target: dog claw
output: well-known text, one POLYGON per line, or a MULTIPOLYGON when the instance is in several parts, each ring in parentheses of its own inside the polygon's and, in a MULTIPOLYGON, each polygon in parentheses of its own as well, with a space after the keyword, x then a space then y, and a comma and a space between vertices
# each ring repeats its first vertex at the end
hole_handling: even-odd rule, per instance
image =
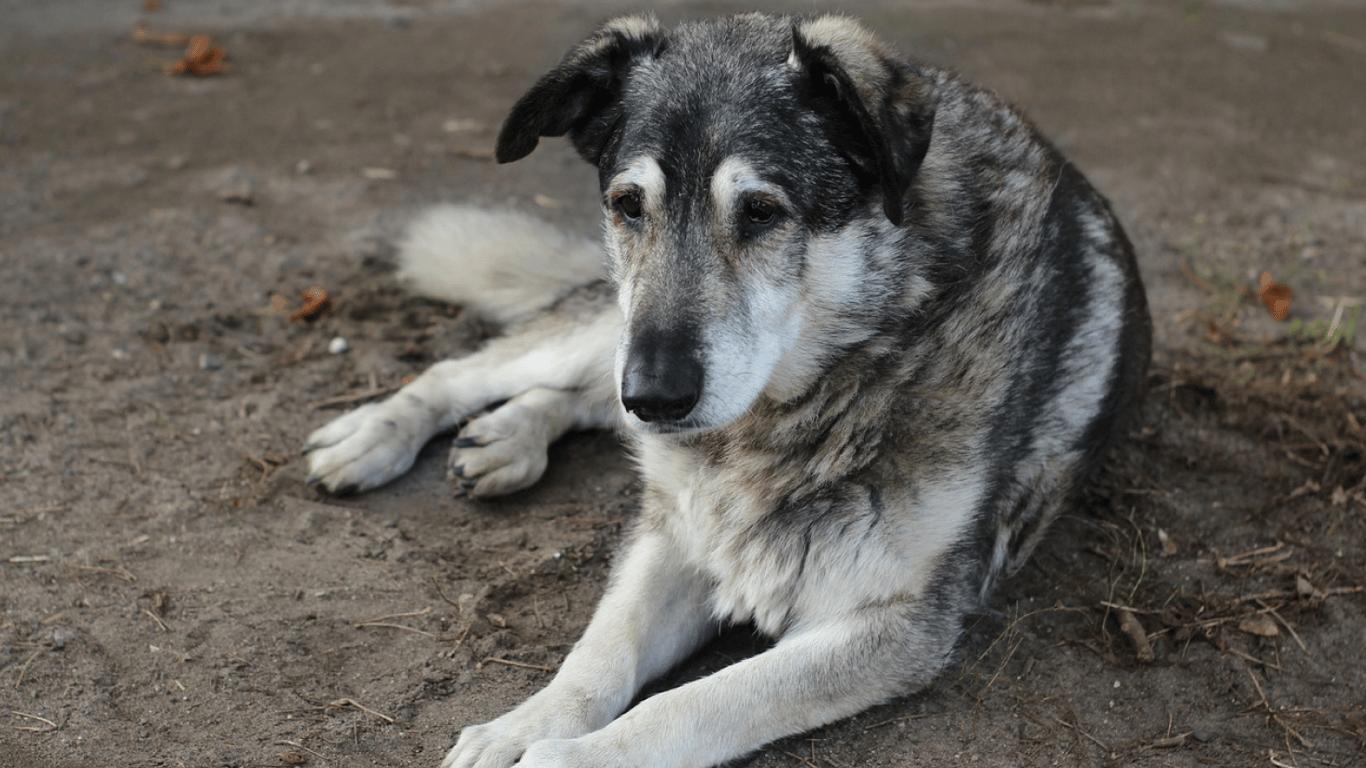
POLYGON ((453 448, 463 448, 482 447, 482 445, 477 438, 463 436, 461 437, 457 437, 453 442, 453 448))

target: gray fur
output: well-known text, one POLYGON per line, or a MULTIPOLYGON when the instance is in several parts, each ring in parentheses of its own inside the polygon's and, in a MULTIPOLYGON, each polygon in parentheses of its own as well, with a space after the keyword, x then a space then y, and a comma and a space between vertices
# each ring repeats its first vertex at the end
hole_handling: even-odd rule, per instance
MULTIPOLYGON (((440 364, 390 400, 347 415, 311 436, 313 478, 330 491, 371 487, 398 475, 427 438, 499 399, 510 403, 466 425, 451 462, 476 496, 514 491, 539 477, 547 444, 570 427, 619 424, 633 445, 646 484, 642 507, 598 612, 551 684, 491 724, 466 728, 442 767, 709 766, 925 685, 950 659, 963 619, 1001 575, 1018 566, 1097 463, 1139 395, 1149 352, 1149 319, 1131 248, 1104 199, 1014 109, 949 73, 901 59, 852 20, 751 14, 664 29, 648 16, 611 21, 570 53, 517 103, 499 138, 498 158, 513 161, 533 150, 541 136, 566 135, 599 170, 606 223, 606 269, 618 306, 605 303, 603 288, 568 294, 517 331, 466 360, 440 364), (734 621, 749 621, 778 640, 771 650, 623 711, 640 687, 734 621)), ((427 241, 415 229, 408 255, 453 252, 457 245, 427 241)))

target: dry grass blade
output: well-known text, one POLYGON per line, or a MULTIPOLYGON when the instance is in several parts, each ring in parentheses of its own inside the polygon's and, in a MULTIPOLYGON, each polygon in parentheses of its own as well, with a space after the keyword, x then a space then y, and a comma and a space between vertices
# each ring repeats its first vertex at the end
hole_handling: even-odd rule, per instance
POLYGON ((1274 669, 1278 671, 1282 671, 1282 667, 1278 664, 1260 659, 1256 657, 1232 647, 1228 647, 1227 652, 1244 660, 1257 665, 1274 669))
POLYGON ((916 714, 900 716, 881 721, 864 727, 863 730, 865 732, 880 728, 896 723, 917 720, 929 717, 929 713, 919 713, 916 714))
POLYGON ((1310 655, 1309 649, 1302 639, 1292 626, 1280 615, 1274 607, 1270 606, 1264 602, 1258 601, 1263 608, 1265 612, 1270 614, 1275 619, 1287 630, 1306 655, 1310 655))
POLYGON ((1217 293, 1218 289, 1212 284, 1200 277, 1184 262, 1179 262, 1178 266, 1183 275, 1195 285, 1202 290, 1211 294, 1217 293))
POLYGON ((481 664, 494 663, 511 667, 521 668, 549 672, 555 672, 554 668, 509 660, 495 657, 489 657, 482 660, 481 664))
POLYGON ((284 740, 280 740, 273 743, 282 746, 290 746, 304 751, 327 763, 327 758, 321 754, 295 741, 284 740))
POLYGON ((157 625, 161 632, 171 632, 170 628, 164 620, 149 609, 143 608, 140 612, 152 619, 157 625))
POLYGON ((7 524, 18 524, 23 522, 28 519, 46 514, 62 512, 67 509, 63 506, 46 507, 16 510, 4 517, 0 517, 0 523, 7 524))
POLYGON ((337 396, 313 402, 308 405, 309 409, 316 410, 347 405, 387 395, 398 390, 399 386, 388 386, 384 387, 377 387, 350 394, 337 396))
POLYGON ((439 640, 447 638, 441 635, 398 624, 385 622, 370 622, 356 625, 356 628, 384 628, 395 629, 439 640))
POLYGON ((29 667, 36 658, 41 654, 44 649, 40 648, 32 653, 22 664, 14 682, 13 687, 17 690, 21 685, 29 667))
POLYGON ((118 568, 111 568, 70 564, 64 564, 69 568, 86 572, 106 574, 111 575, 128 582, 133 583, 137 581, 136 577, 128 571, 118 568))
POLYGON ((426 616, 432 614, 432 609, 428 607, 421 610, 387 615, 373 618, 354 624, 354 628, 384 628, 395 629, 439 640, 447 640, 452 638, 443 635, 387 621, 389 619, 426 616))
POLYGON ((1281 716, 1281 712, 1272 707, 1263 689, 1251 668, 1245 668, 1260 699, 1260 705, 1287 734, 1293 737, 1305 748, 1311 750, 1315 749, 1315 745, 1286 722, 1281 716))
POLYGON ((809 768, 820 768, 820 766, 808 759, 784 750, 783 754, 792 759, 809 768))
MULTIPOLYGON (((1274 590, 1265 592, 1248 595, 1238 598, 1238 603, 1253 602, 1262 603, 1266 600, 1275 599, 1286 599, 1302 597, 1298 592, 1290 590, 1274 590)), ((1366 592, 1366 587, 1360 586, 1353 587, 1341 587, 1319 590, 1323 597, 1359 594, 1366 592)))
POLYGON ((415 611, 384 615, 361 621, 353 625, 357 628, 363 627, 369 625, 377 625, 392 619, 425 616, 431 614, 433 610, 429 607, 415 611))
POLYGON ((391 724, 395 722, 393 718, 362 705, 351 698, 342 698, 332 701, 328 706, 332 708, 340 708, 349 706, 380 719, 391 724))
POLYGON ((1268 565, 1283 561, 1291 557, 1293 553, 1284 542, 1278 542, 1274 545, 1226 557, 1220 555, 1216 555, 1216 563, 1221 568, 1239 565, 1268 565))
POLYGON ((1103 750, 1108 753, 1111 751, 1110 747, 1096 737, 1088 733, 1076 724, 1070 723, 1060 718, 1053 718, 1057 723, 1074 731, 1081 736, 1097 745, 1103 750))
POLYGON ((31 726, 19 726, 15 729, 23 731, 39 732, 56 731, 59 727, 56 723, 46 718, 40 716, 12 710, 10 710, 10 714, 14 716, 40 722, 46 724, 48 728, 43 728, 31 726))
POLYGON ((1177 735, 1156 740, 1147 746, 1150 749, 1165 749, 1181 747, 1185 745, 1189 737, 1193 735, 1194 731, 1188 731, 1177 735))

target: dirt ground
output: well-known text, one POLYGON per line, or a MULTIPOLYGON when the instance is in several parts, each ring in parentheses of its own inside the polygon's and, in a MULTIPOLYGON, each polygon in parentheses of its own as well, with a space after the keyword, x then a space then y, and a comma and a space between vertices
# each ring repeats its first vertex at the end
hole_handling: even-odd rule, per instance
MULTIPOLYGON (((308 489, 298 447, 310 429, 438 359, 470 350, 485 331, 455 308, 406 296, 391 284, 392 240, 416 209, 444 200, 522 207, 589 234, 596 229, 594 174, 560 141, 506 168, 488 160, 493 131, 516 95, 599 20, 626 5, 512 2, 165 0, 163 12, 140 11, 138 0, 9 0, 0 17, 0 134, 0 768, 108 766, 435 766, 461 726, 495 717, 545 683, 587 621, 639 488, 612 435, 572 435, 553 450, 551 472, 535 489, 495 503, 455 500, 443 472, 444 446, 432 444, 410 475, 374 493, 335 499, 308 489), (208 31, 226 50, 227 73, 198 78, 163 74, 183 49, 135 43, 139 19, 152 31, 208 31), (330 310, 310 320, 290 319, 312 285, 331 292, 330 310)), ((1021 104, 1113 201, 1137 246, 1159 333, 1144 416, 1085 499, 970 626, 959 663, 928 690, 764 750, 751 766, 1366 765, 1366 363, 1366 317, 1348 334, 1366 282, 1366 9, 1341 2, 996 1, 849 5, 905 51, 958 69, 1021 104), (1289 320, 1278 324, 1256 298, 1263 270, 1295 292, 1289 320)), ((753 649, 743 628, 701 654, 689 669, 709 670, 753 649)), ((729 2, 665 3, 666 20, 743 9, 729 2)))

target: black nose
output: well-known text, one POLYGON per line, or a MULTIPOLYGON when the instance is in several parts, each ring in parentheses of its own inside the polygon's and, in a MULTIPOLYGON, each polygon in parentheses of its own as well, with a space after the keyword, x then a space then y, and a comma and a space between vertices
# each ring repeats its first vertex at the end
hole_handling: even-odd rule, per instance
POLYGON ((690 414, 700 398, 703 380, 703 370, 696 351, 695 335, 688 332, 666 332, 652 328, 636 335, 629 346, 621 387, 621 398, 624 408, 646 422, 678 421, 690 414))

